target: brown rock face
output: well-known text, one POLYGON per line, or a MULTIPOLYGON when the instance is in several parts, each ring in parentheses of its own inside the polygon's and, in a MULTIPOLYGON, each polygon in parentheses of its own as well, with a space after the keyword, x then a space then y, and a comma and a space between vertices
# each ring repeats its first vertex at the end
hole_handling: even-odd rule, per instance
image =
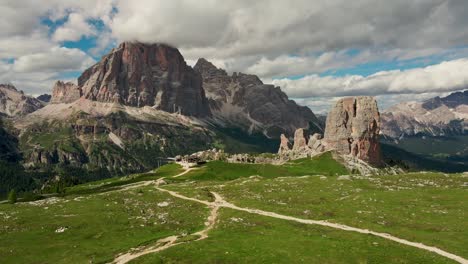
POLYGON ((380 115, 378 109, 376 100, 372 97, 351 97, 339 100, 328 115, 327 120, 324 140, 326 141, 327 148, 334 149, 340 153, 349 154, 362 160, 367 162, 372 165, 379 166, 382 164, 382 160, 379 140, 380 124, 380 115))
POLYGON ((163 44, 148 44, 124 42, 117 48, 113 50, 95 65, 85 71, 78 79, 78 84, 82 90, 84 98, 104 102, 114 102, 136 107, 149 106, 168 112, 178 112, 185 115, 202 117, 211 115, 207 99, 203 90, 201 76, 188 65, 178 50, 163 44))
POLYGON ((76 84, 69 82, 65 83, 61 81, 57 81, 53 87, 52 96, 50 103, 71 103, 79 99, 82 95, 80 87, 79 88, 76 84))
POLYGON ((279 155, 289 152, 291 150, 290 147, 290 143, 288 138, 283 134, 281 134, 280 139, 280 146, 278 152, 279 155))
POLYGON ((200 58, 193 69, 201 74, 204 88, 211 104, 213 115, 229 124, 234 124, 244 128, 250 132, 260 132, 270 137, 279 138, 282 133, 290 135, 294 133, 297 128, 307 128, 315 132, 322 132, 322 129, 317 118, 309 108, 297 105, 294 101, 290 100, 284 92, 278 87, 264 84, 257 76, 248 74, 239 73, 235 73, 228 75, 225 70, 217 68, 211 62, 200 58))

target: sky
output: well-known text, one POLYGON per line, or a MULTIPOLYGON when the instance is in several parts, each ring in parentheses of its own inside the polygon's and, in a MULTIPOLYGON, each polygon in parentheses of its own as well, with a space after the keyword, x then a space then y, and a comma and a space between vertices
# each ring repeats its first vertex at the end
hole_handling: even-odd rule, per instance
POLYGON ((81 72, 95 63, 104 55, 123 41, 138 41, 148 43, 166 43, 180 49, 188 64, 193 65, 197 59, 203 57, 229 72, 242 72, 258 75, 264 82, 280 86, 289 97, 319 113, 326 112, 334 101, 343 96, 367 95, 377 97, 381 110, 403 101, 421 100, 468 88, 468 1, 464 0, 292 0, 288 1, 278 0, 137 0, 0 0, 0 83, 11 83, 28 94, 35 95, 50 93, 55 80, 75 81, 81 72))

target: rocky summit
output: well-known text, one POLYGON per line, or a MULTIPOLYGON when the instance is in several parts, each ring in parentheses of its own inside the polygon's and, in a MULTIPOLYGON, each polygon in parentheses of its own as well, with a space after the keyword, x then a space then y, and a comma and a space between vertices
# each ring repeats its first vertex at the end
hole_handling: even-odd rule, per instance
POLYGON ((51 103, 71 103, 77 100, 81 97, 82 93, 82 90, 76 84, 69 82, 65 83, 61 81, 57 81, 54 86, 53 88, 52 95, 50 102, 51 103))
POLYGON ((96 101, 105 102, 120 103, 125 105, 138 107, 149 106, 168 112, 177 112, 189 116, 205 117, 210 115, 210 109, 203 89, 200 75, 187 65, 183 57, 177 49, 163 44, 149 44, 126 42, 114 49, 99 62, 85 71, 78 79, 78 84, 85 98, 96 101))
POLYGON ((206 95, 210 99, 210 103, 213 114, 217 121, 239 126, 250 132, 260 132, 264 134, 268 137, 279 138, 281 133, 292 134, 298 128, 307 128, 316 132, 322 132, 322 127, 314 114, 309 108, 297 105, 294 101, 288 99, 287 95, 278 87, 272 85, 264 84, 257 76, 243 73, 234 73, 230 75, 224 70, 218 68, 204 58, 197 60, 197 62, 193 69, 201 74, 206 95))
POLYGON ((13 85, 7 84, 0 84, 0 114, 2 114, 10 117, 23 116, 36 110, 43 107, 44 105, 42 102, 35 98, 26 95, 21 91, 17 90, 13 85))
POLYGON ((379 140, 380 126, 380 115, 378 109, 376 100, 372 97, 350 97, 339 100, 331 110, 327 117, 324 139, 328 149, 333 149, 342 154, 349 154, 372 165, 377 166, 382 165, 382 160, 379 140))

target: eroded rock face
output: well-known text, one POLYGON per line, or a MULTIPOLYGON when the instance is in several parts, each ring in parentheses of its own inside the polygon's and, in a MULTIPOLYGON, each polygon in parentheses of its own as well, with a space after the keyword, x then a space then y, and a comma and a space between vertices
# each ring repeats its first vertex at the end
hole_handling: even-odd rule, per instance
POLYGON ((0 113, 10 117, 23 116, 27 114, 31 113, 43 107, 44 105, 42 102, 35 98, 26 95, 21 91, 17 90, 13 85, 7 84, 0 84, 0 113))
POLYGON ((382 165, 382 160, 379 140, 380 124, 380 115, 378 109, 376 100, 372 97, 351 97, 339 100, 329 113, 327 117, 326 127, 324 139, 328 148, 333 149, 342 154, 349 154, 370 164, 376 166, 382 165))
POLYGON ((310 136, 310 138, 308 144, 309 149, 310 149, 314 152, 321 153, 319 152, 323 152, 327 149, 326 148, 323 143, 321 134, 315 133, 314 135, 310 136))
POLYGON ((303 128, 300 128, 295 131, 294 136, 294 144, 292 148, 289 147, 289 141, 287 137, 283 134, 281 136, 281 142, 280 147, 278 153, 281 159, 296 159, 314 156, 323 152, 327 150, 322 140, 322 136, 320 134, 316 133, 309 137, 306 132, 303 128))
POLYGON ((53 89, 52 94, 52 98, 50 99, 50 103, 71 103, 77 100, 81 97, 82 93, 81 88, 75 84, 71 82, 69 82, 65 83, 61 81, 57 81, 54 86, 53 89))
POLYGON ((300 128, 296 130, 294 136, 294 140, 293 151, 299 151, 307 149, 308 145, 306 144, 308 143, 306 137, 304 133, 304 129, 300 128))
POLYGON ((290 135, 294 133, 297 128, 307 128, 315 132, 322 132, 322 128, 315 116, 309 108, 297 105, 294 101, 288 99, 287 95, 278 87, 264 84, 257 76, 248 74, 239 73, 235 73, 228 75, 225 70, 217 68, 211 62, 200 58, 193 69, 201 74, 203 81, 203 86, 210 101, 211 108, 214 116, 226 123, 233 124, 242 127, 250 132, 260 132, 272 138, 279 138, 282 133, 290 135))
POLYGON ((210 115, 209 105, 202 86, 201 75, 187 65, 183 57, 177 49, 163 44, 150 44, 123 42, 118 48, 114 49, 99 62, 84 72, 78 79, 78 84, 82 90, 84 98, 102 102, 114 102, 136 107, 151 106, 167 112, 178 112, 185 115, 201 117, 210 115))
POLYGON ((290 147, 290 143, 288 138, 283 134, 281 134, 280 139, 280 146, 278 152, 279 155, 289 152, 291 150, 290 147))

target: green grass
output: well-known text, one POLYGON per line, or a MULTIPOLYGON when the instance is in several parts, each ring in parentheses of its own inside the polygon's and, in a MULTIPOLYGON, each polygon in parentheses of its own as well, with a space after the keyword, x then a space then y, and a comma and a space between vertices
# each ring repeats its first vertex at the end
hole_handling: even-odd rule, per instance
POLYGON ((439 247, 453 253, 468 257, 468 251, 466 247, 468 243, 468 222, 464 219, 468 218, 468 193, 466 187, 463 187, 466 182, 466 176, 457 174, 425 173, 423 174, 409 174, 393 176, 353 177, 349 180, 340 180, 336 177, 294 177, 270 179, 266 178, 240 179, 221 185, 216 182, 196 182, 189 184, 172 185, 166 188, 200 199, 207 200, 206 194, 207 190, 218 192, 229 201, 239 206, 259 209, 307 219, 328 220, 334 222, 391 234, 406 239, 439 247))
POLYGON ((447 259, 432 253, 373 236, 271 218, 222 208, 218 221, 206 240, 194 241, 199 238, 191 234, 202 229, 209 213, 205 205, 186 201, 157 190, 151 185, 130 190, 113 192, 123 185, 165 177, 168 184, 161 187, 201 200, 213 201, 212 191, 220 194, 229 202, 242 207, 254 208, 305 219, 323 220, 390 234, 410 241, 423 243, 468 258, 468 215, 468 203, 467 176, 463 174, 421 173, 365 177, 354 175, 346 180, 335 175, 349 174, 344 167, 334 160, 330 152, 318 157, 290 162, 281 166, 254 164, 230 164, 222 162, 211 162, 178 178, 171 177, 184 171, 178 164, 168 164, 151 173, 131 175, 123 178, 113 178, 67 188, 65 195, 53 204, 37 204, 25 203, 0 205, 0 254, 2 263, 70 263, 109 262, 118 254, 142 245, 148 245, 163 237, 179 235, 178 241, 184 243, 163 251, 138 258, 132 263, 453 263, 447 259), (54 232, 61 227, 68 227, 62 234, 54 232), (168 206, 158 206, 162 202, 168 202, 168 206))
POLYGON ((179 164, 172 163, 163 166, 149 173, 135 174, 124 177, 116 177, 93 182, 74 186, 66 188, 65 193, 66 195, 75 194, 89 194, 93 193, 111 191, 123 185, 158 179, 159 178, 172 176, 177 174, 183 172, 183 168, 179 164))
POLYGON ((327 152, 323 154, 312 158, 306 158, 292 161, 282 166, 285 167, 291 175, 328 175, 343 175, 349 173, 347 169, 341 164, 334 159, 331 152, 327 152))
POLYGON ((0 254, 2 263, 95 263, 111 261, 118 253, 126 252, 133 247, 146 244, 171 235, 178 235, 195 232, 202 229, 208 210, 203 205, 174 198, 151 187, 145 187, 123 193, 117 192, 82 197, 72 196, 60 200, 54 204, 34 205, 30 204, 0 205, 0 254), (55 231, 62 227, 68 228, 62 234, 55 231), (169 202, 167 207, 157 206, 162 202, 169 202))
POLYGON ((205 240, 182 244, 168 249, 159 253, 143 256, 130 263, 242 263, 452 263, 446 259, 422 250, 413 249, 387 240, 367 235, 363 235, 321 227, 300 224, 272 218, 244 213, 223 208, 220 213, 220 218, 215 229, 209 233, 209 237, 205 240))
POLYGON ((256 175, 264 177, 271 178, 286 176, 323 175, 340 175, 349 173, 343 165, 334 160, 331 153, 328 152, 313 158, 306 158, 289 162, 284 165, 258 164, 229 163, 221 161, 214 161, 208 163, 196 170, 185 175, 178 180, 189 180, 204 181, 209 180, 222 181, 233 180, 238 178, 256 175))

